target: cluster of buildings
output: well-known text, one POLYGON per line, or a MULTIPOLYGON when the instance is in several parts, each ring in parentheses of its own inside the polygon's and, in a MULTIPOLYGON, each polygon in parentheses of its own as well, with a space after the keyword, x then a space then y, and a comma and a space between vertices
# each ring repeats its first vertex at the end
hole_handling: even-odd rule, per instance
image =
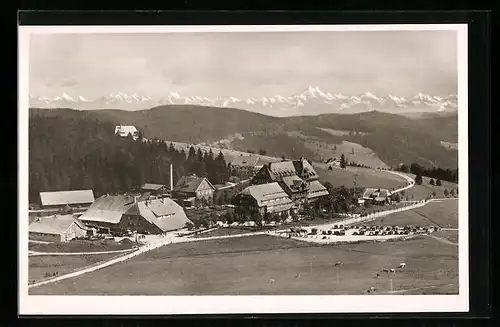
POLYGON ((278 214, 284 216, 288 216, 295 212, 306 202, 314 202, 319 198, 328 194, 327 189, 319 182, 317 174, 310 163, 302 157, 301 159, 270 163, 263 166, 255 175, 251 181, 251 185, 246 188, 236 196, 233 202, 236 207, 236 212, 254 214, 258 213, 263 216, 271 214, 278 214))
POLYGON ((41 192, 40 196, 42 208, 38 210, 30 210, 29 238, 33 240, 53 242, 65 242, 75 238, 100 234, 129 235, 134 233, 145 234, 160 234, 181 229, 192 222, 187 216, 184 209, 196 205, 197 201, 204 201, 208 202, 212 200, 215 188, 205 177, 189 176, 184 176, 174 186, 172 178, 170 187, 161 184, 145 183, 139 191, 124 194, 104 195, 94 200, 93 190, 41 192), (63 214, 67 210, 72 214, 63 214))
MULTIPOLYGON (((128 235, 136 233, 143 234, 159 234, 182 229, 192 223, 186 214, 186 209, 212 203, 216 188, 207 178, 193 175, 180 178, 174 186, 172 177, 169 186, 160 184, 146 183, 137 191, 124 194, 103 195, 95 199, 92 190, 65 191, 40 193, 42 209, 30 211, 29 237, 33 240, 56 242, 63 242, 80 237, 98 234, 128 235)), ((329 193, 318 180, 318 176, 309 161, 302 159, 270 163, 261 166, 260 170, 252 174, 251 184, 235 196, 233 202, 235 212, 244 213, 249 215, 258 214, 265 216, 269 214, 279 214, 289 216, 307 202, 312 202, 329 193)))

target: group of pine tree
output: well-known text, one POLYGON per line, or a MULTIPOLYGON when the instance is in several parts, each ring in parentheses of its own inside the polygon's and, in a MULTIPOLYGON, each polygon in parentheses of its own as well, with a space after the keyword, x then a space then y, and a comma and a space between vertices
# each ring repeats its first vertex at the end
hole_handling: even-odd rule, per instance
POLYGON ((146 182, 169 185, 170 164, 173 164, 174 184, 184 175, 195 175, 206 177, 214 184, 225 183, 230 177, 229 168, 222 153, 203 152, 199 149, 189 148, 188 153, 183 150, 176 150, 171 144, 155 139, 146 141, 133 141, 132 137, 122 138, 114 134, 114 125, 89 118, 80 119, 31 115, 29 123, 29 201, 35 203, 39 202, 39 192, 51 191, 93 189, 95 197, 105 194, 122 193, 136 189, 146 182))

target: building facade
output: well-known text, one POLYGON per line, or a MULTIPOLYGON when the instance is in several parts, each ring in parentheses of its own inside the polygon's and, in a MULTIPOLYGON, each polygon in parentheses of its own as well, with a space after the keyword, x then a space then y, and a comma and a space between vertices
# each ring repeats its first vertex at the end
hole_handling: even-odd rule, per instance
POLYGON ((95 228, 99 231, 107 230, 110 233, 114 233, 135 232, 145 234, 159 234, 184 228, 186 224, 191 222, 187 217, 182 207, 171 199, 167 198, 150 197, 126 195, 118 195, 116 196, 104 196, 97 199, 94 203, 80 218, 87 226, 95 228))
POLYGON ((277 182, 269 183, 249 186, 242 191, 234 198, 233 203, 235 206, 235 212, 238 214, 247 214, 250 216, 257 214, 264 218, 270 215, 283 215, 288 217, 295 209, 294 204, 288 195, 277 182))
POLYGON ((216 189, 215 188, 206 177, 188 176, 184 176, 175 184, 172 194, 173 197, 187 204, 188 206, 193 205, 198 201, 204 201, 210 203, 213 201, 214 193, 216 189))
POLYGON ((56 216, 38 218, 29 225, 29 239, 32 240, 50 242, 67 242, 77 238, 86 236, 88 232, 88 228, 79 220, 72 215, 54 215, 56 216))
POLYGON ((264 165, 256 174, 252 180, 252 184, 257 185, 276 182, 284 189, 294 202, 300 204, 306 201, 310 202, 314 201, 323 196, 328 195, 328 191, 319 181, 319 177, 309 161, 302 158, 298 160, 293 160, 271 163, 264 165))

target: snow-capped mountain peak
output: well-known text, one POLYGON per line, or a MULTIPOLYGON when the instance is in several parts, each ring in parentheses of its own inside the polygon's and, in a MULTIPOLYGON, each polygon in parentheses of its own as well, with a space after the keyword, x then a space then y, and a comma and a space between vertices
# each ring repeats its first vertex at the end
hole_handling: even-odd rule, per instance
POLYGON ((238 108, 272 115, 273 112, 277 112, 281 115, 315 114, 332 112, 351 113, 375 110, 398 113, 402 111, 406 112, 427 111, 457 111, 457 96, 452 94, 448 95, 430 95, 420 92, 413 96, 408 97, 393 95, 381 96, 371 92, 346 95, 339 93, 322 91, 318 86, 309 86, 302 92, 287 96, 280 95, 243 98, 232 96, 218 96, 212 97, 193 95, 182 95, 174 91, 168 92, 162 97, 154 97, 149 95, 133 93, 129 94, 123 92, 111 93, 92 99, 79 95, 72 96, 65 93, 58 97, 50 98, 42 96, 30 95, 30 107, 48 108, 67 107, 78 109, 123 109, 130 110, 147 109, 162 105, 194 105, 238 108))

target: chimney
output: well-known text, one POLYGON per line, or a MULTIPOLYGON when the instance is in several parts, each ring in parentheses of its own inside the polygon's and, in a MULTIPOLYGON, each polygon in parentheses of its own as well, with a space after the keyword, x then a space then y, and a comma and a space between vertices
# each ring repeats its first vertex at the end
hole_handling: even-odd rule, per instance
POLYGON ((170 191, 174 190, 173 189, 173 166, 174 165, 170 164, 170 191))

